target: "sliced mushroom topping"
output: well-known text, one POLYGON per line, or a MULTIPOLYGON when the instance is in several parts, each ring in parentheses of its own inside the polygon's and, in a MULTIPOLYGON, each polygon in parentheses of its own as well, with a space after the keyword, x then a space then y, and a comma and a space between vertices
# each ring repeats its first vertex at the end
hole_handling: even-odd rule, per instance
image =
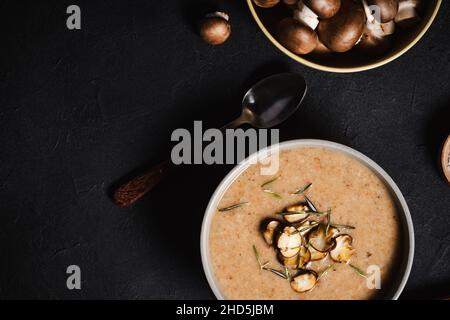
POLYGON ((333 261, 343 263, 348 263, 350 259, 354 252, 354 250, 352 246, 352 240, 353 240, 351 236, 347 234, 343 234, 338 236, 335 238, 336 243, 336 247, 332 250, 330 252, 330 257, 331 257, 333 261))
POLYGON ((315 227, 318 225, 318 222, 314 221, 306 221, 301 224, 301 225, 297 227, 297 231, 303 236, 304 236, 309 232, 315 227))
POLYGON ((296 291, 296 292, 303 293, 309 291, 314 288, 315 284, 316 286, 318 276, 317 273, 312 270, 305 270, 299 274, 294 277, 290 283, 292 289, 296 291))
POLYGON ((277 246, 280 251, 281 255, 288 258, 294 256, 298 254, 300 250, 300 246, 302 245, 302 237, 298 231, 293 227, 284 227, 283 231, 279 237, 277 242, 277 246))
POLYGON ((300 204, 294 205, 292 205, 287 207, 283 216, 286 221, 290 223, 299 223, 303 221, 307 218, 308 218, 309 214, 308 212, 310 211, 307 205, 303 203, 300 204))
POLYGON ((307 247, 306 246, 302 246, 300 249, 298 256, 298 264, 297 268, 303 268, 307 263, 311 261, 311 254, 307 247))
POLYGON ((280 226, 280 222, 276 220, 271 220, 266 226, 265 230, 263 231, 263 235, 264 239, 269 246, 270 246, 273 244, 275 232, 278 228, 280 226))
POLYGON ((307 263, 311 261, 311 254, 307 247, 302 245, 299 249, 299 253, 292 257, 284 257, 280 252, 278 255, 279 261, 286 267, 292 269, 300 269, 304 267, 307 263))
POLYGON ((328 254, 328 252, 320 252, 316 250, 311 246, 309 246, 308 249, 310 253, 310 257, 311 255, 310 261, 318 261, 324 259, 328 254))
POLYGON ((333 249, 336 245, 336 243, 335 239, 326 234, 326 227, 324 224, 320 224, 317 228, 311 231, 308 236, 308 242, 311 247, 317 251, 322 252, 328 252, 333 249))
POLYGON ((327 237, 329 238, 333 238, 338 235, 340 231, 339 230, 338 228, 330 226, 328 229, 327 237))

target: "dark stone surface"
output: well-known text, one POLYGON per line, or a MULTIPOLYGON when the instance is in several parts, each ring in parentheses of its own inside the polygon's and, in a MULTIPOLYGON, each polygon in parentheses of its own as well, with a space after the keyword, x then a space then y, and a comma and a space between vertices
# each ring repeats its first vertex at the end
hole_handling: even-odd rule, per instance
POLYGON ((202 271, 199 249, 199 233, 203 212, 211 194, 230 166, 189 166, 179 171, 131 209, 117 209, 108 196, 110 185, 130 170, 163 157, 168 148, 172 130, 181 126, 192 128, 192 121, 203 119, 210 127, 224 124, 239 113, 241 97, 251 83, 265 75, 286 70, 297 71, 306 77, 310 88, 303 109, 281 127, 283 138, 322 138, 344 143, 361 151, 379 163, 394 178, 407 199, 414 221, 417 245, 413 269, 403 297, 408 298, 438 295, 450 287, 450 188, 440 177, 436 164, 438 146, 442 137, 450 131, 450 68, 449 5, 446 0, 435 24, 415 48, 399 59, 376 70, 350 75, 330 74, 309 69, 290 60, 269 44, 252 19, 243 1, 215 1, 231 15, 233 30, 231 40, 218 48, 205 45, 195 33, 195 21, 214 1, 73 1, 82 8, 82 31, 68 31, 65 26, 67 1, 2 1, 0 9, 4 16, 1 30, 0 111, 0 298, 213 298, 202 271), (82 272, 82 291, 67 291, 65 270, 70 263, 80 265, 82 272), (168 237, 167 231, 180 230, 180 236, 168 237), (178 201, 167 201, 175 195, 178 201))

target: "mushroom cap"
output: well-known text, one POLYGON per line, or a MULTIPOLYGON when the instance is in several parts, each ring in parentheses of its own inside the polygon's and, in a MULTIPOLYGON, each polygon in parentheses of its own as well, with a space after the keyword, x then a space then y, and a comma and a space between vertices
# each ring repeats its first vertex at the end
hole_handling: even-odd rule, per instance
POLYGON ((366 17, 362 5, 356 3, 351 0, 342 0, 340 9, 336 15, 328 19, 321 20, 318 26, 318 31, 319 37, 325 46, 335 52, 345 52, 353 48, 362 35, 364 29, 366 17))
POLYGON ((200 25, 200 35, 204 41, 210 44, 214 45, 218 45, 224 43, 229 37, 231 33, 231 26, 227 19, 224 18, 223 14, 218 13, 216 14, 210 14, 205 17, 202 21, 200 25))
POLYGON ((253 0, 254 3, 258 6, 264 8, 270 8, 276 5, 281 1, 279 0, 253 0))
POLYGON ((367 4, 370 6, 374 5, 379 7, 380 17, 380 21, 377 21, 384 23, 393 20, 397 14, 399 6, 399 1, 397 0, 366 0, 367 4))
POLYGON ((284 4, 285 4, 289 6, 297 4, 297 2, 300 0, 282 0, 284 4))
POLYGON ((304 0, 305 4, 321 18, 323 19, 330 18, 336 14, 339 10, 341 5, 341 0, 304 0))
POLYGON ((278 26, 278 34, 281 44, 291 51, 297 54, 303 55, 309 53, 314 50, 317 44, 318 38, 316 33, 309 27, 298 21, 293 18, 285 18, 281 20, 278 26))

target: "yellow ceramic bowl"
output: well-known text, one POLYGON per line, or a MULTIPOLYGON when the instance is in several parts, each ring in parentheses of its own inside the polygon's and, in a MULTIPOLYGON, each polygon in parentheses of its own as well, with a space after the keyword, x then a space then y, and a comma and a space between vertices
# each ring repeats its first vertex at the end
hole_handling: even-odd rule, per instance
POLYGON ((278 49, 291 58, 309 67, 324 71, 342 73, 357 72, 372 69, 381 66, 390 62, 397 58, 406 52, 418 42, 430 27, 439 10, 442 0, 425 0, 426 7, 421 16, 421 22, 411 28, 395 32, 393 36, 393 44, 389 51, 379 56, 363 55, 353 50, 346 53, 336 53, 327 59, 319 59, 308 56, 300 56, 293 53, 280 44, 276 38, 275 33, 277 23, 285 16, 289 16, 289 12, 283 9, 283 4, 279 4, 272 8, 265 9, 254 5, 253 0, 247 0, 248 5, 251 12, 258 25, 266 36, 278 49))

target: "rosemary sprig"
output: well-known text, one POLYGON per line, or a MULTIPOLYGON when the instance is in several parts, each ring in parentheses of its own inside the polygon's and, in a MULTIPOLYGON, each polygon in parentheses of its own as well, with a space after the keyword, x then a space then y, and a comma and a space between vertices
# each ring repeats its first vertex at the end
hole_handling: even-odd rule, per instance
POLYGON ((333 266, 333 264, 330 264, 322 270, 319 274, 317 280, 317 281, 328 273, 328 272, 333 266))
POLYGON ((349 263, 348 262, 348 266, 352 268, 357 274, 364 278, 367 278, 367 274, 363 271, 357 267, 349 263))
POLYGON ((330 225, 335 228, 342 229, 355 229, 355 227, 353 226, 347 225, 343 225, 331 223, 330 225))
POLYGON ((292 211, 288 212, 282 212, 276 213, 283 216, 295 215, 300 214, 309 214, 309 212, 303 211, 292 211))
MULTIPOLYGON (((307 226, 304 227, 296 230, 296 232, 302 232, 308 231, 318 226, 318 223, 317 223, 307 226)), ((294 234, 295 232, 291 233, 294 234)))
POLYGON ((331 222, 331 210, 330 208, 327 212, 327 218, 326 216, 327 222, 325 231, 325 235, 328 235, 329 230, 331 222))
POLYGON ((263 269, 271 272, 278 276, 280 276, 282 278, 287 280, 288 279, 286 275, 282 272, 272 268, 265 268, 263 269))
POLYGON ((284 212, 276 213, 283 216, 286 215, 306 214, 311 215, 319 216, 324 215, 328 213, 328 211, 322 212, 303 211, 302 211, 290 211, 288 212, 284 212))
POLYGON ((265 189, 262 191, 278 199, 280 199, 283 197, 280 194, 268 189, 265 189))
POLYGON ((267 267, 268 262, 264 263, 262 263, 260 255, 255 245, 253 245, 253 250, 257 261, 259 265, 261 270, 263 270, 266 265, 267 267))
POLYGON ((284 272, 287 280, 290 281, 291 279, 291 274, 289 269, 285 266, 284 267, 284 272))
POLYGON ((280 176, 278 176, 265 182, 261 185, 261 188, 263 188, 268 185, 274 182, 280 178, 280 176))
POLYGON ((293 193, 291 194, 295 195, 304 193, 305 191, 311 187, 312 183, 309 183, 307 184, 293 193))
POLYGON ((314 212, 318 212, 318 211, 315 206, 309 198, 305 195, 305 200, 309 208, 314 212))
POLYGON ((243 202, 241 203, 235 204, 230 206, 218 209, 219 212, 224 212, 232 210, 238 208, 247 204, 249 203, 247 202, 243 202))

